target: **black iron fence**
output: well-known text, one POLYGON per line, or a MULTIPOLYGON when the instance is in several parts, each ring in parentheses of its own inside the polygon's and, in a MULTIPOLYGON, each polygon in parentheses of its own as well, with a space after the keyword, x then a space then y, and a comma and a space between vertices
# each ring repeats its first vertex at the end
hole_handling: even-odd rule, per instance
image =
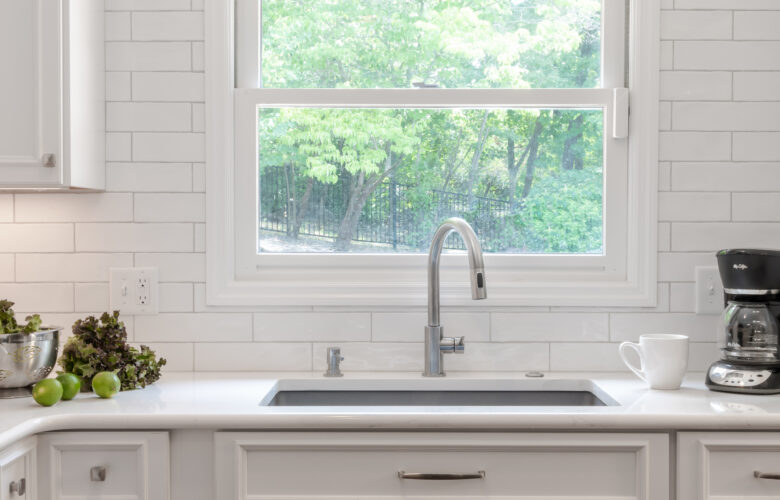
MULTIPOLYGON (((467 220, 476 231, 484 249, 489 250, 499 243, 504 217, 510 214, 510 205, 508 201, 475 195, 471 204, 467 194, 441 190, 424 190, 416 186, 397 183, 388 178, 371 193, 362 209, 357 224, 352 233, 352 241, 423 250, 427 250, 432 235, 439 223, 448 217, 458 216, 467 220)), ((329 185, 313 180, 307 202, 303 204, 308 178, 293 183, 283 168, 268 168, 260 177, 259 226, 261 230, 283 233, 289 236, 297 235, 336 238, 349 202, 349 187, 347 181, 329 185)), ((464 248, 460 238, 449 238, 447 248, 464 248)))

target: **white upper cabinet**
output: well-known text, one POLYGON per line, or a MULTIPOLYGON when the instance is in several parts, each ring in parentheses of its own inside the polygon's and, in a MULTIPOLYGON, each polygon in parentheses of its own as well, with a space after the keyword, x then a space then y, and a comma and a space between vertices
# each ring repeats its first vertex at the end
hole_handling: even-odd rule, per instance
POLYGON ((41 0, 1 0, 0 5, 0 189, 103 189, 105 182, 105 91, 103 17, 103 1, 41 0))

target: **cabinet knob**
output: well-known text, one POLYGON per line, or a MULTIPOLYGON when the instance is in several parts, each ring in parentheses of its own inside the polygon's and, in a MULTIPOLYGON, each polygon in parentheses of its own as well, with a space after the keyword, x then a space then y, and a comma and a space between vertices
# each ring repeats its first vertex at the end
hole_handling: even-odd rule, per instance
POLYGON ((42 161, 44 167, 53 168, 56 166, 56 154, 47 153, 42 155, 41 161, 42 161))
POLYGON ((105 481, 106 477, 106 468, 102 466, 95 466, 90 469, 90 480, 94 482, 101 482, 105 481))
POLYGON ((17 481, 11 482, 9 486, 9 491, 11 497, 15 494, 18 496, 24 496, 26 492, 26 479, 22 478, 17 481))
POLYGON ((754 477, 757 479, 761 479, 780 480, 780 474, 774 473, 765 473, 758 471, 754 471, 754 477))

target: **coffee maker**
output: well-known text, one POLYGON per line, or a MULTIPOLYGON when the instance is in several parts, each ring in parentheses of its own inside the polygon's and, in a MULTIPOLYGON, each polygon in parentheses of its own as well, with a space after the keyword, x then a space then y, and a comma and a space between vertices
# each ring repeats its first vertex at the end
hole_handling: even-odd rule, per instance
POLYGON ((780 393, 780 353, 778 349, 778 334, 780 330, 780 251, 748 249, 728 249, 717 252, 719 271, 724 288, 725 308, 718 325, 718 340, 722 358, 711 365, 706 375, 706 384, 711 390, 751 394, 771 394, 780 393))

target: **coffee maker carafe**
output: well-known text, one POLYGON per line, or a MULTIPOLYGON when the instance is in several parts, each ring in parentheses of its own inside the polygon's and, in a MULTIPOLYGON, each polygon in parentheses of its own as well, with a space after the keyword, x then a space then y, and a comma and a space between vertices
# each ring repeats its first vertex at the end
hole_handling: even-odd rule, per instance
POLYGON ((717 252, 718 267, 723 284, 726 304, 719 323, 718 340, 722 358, 712 364, 707 373, 706 384, 711 390, 755 394, 767 394, 780 393, 780 354, 778 350, 778 335, 780 331, 780 252, 770 250, 730 249, 717 252))

